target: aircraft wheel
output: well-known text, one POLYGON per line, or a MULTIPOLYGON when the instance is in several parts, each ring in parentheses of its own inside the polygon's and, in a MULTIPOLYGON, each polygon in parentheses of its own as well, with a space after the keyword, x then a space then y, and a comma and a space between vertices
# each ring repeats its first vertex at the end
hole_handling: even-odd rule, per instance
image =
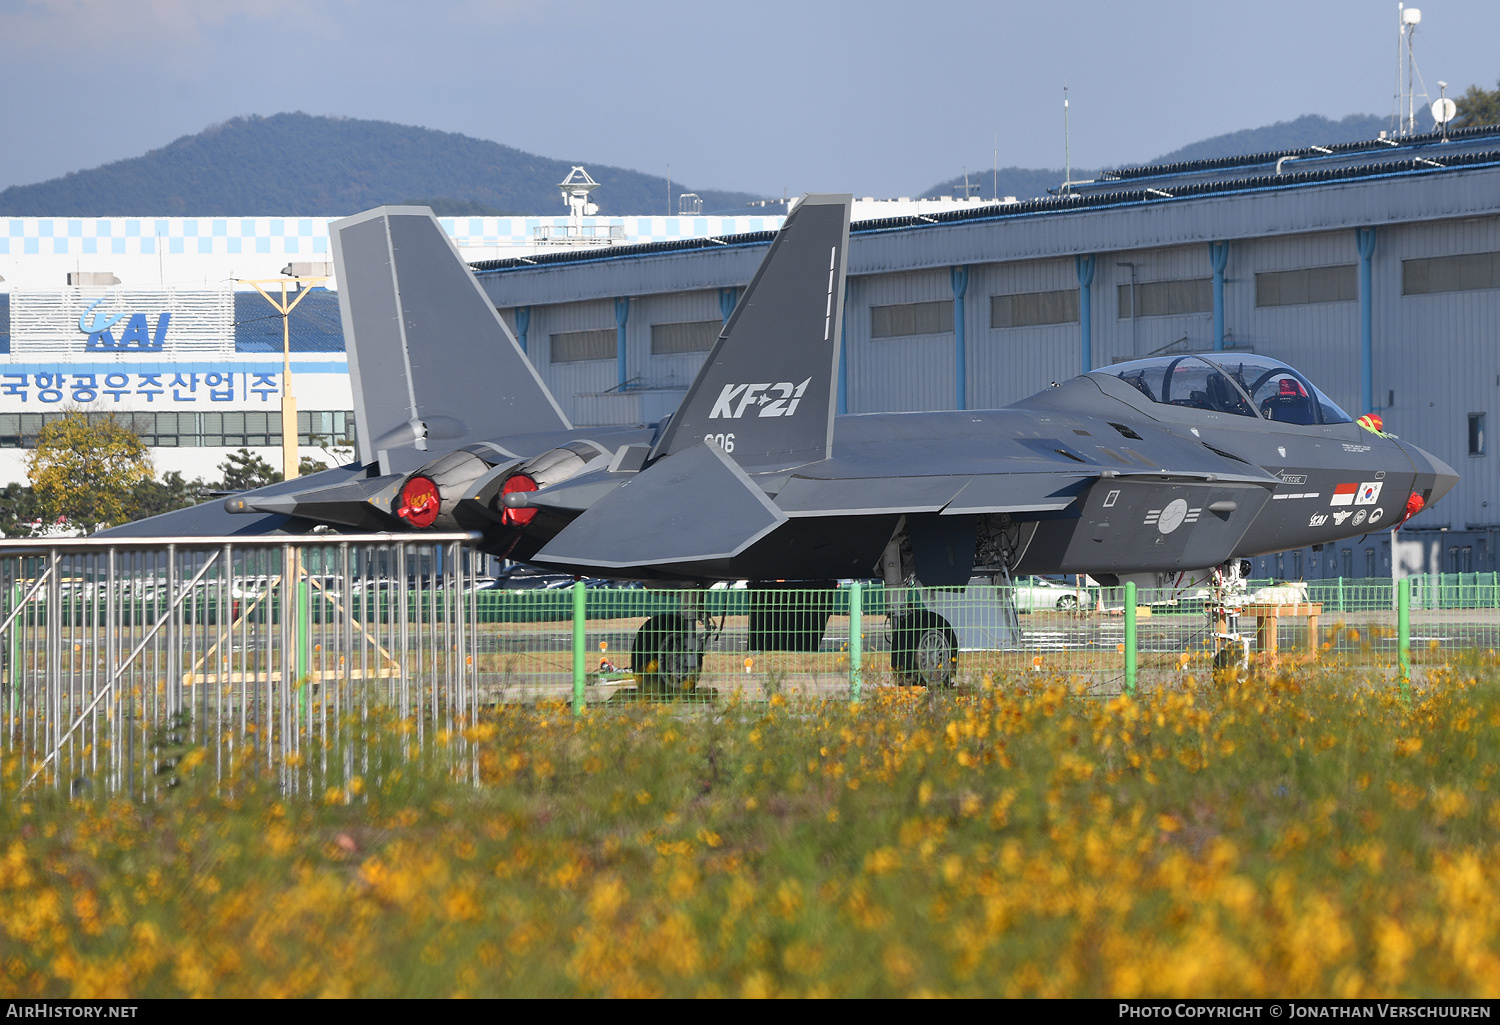
POLYGON ((1071 612, 1076 611, 1079 607, 1079 599, 1074 595, 1069 594, 1060 597, 1056 604, 1057 610, 1061 612, 1071 612))
POLYGON ((1215 653, 1213 663, 1215 671, 1221 671, 1241 666, 1245 659, 1245 645, 1237 642, 1224 645, 1215 653))
POLYGON ((930 612, 920 612, 903 618, 893 625, 891 663, 901 683, 910 686, 942 687, 951 686, 956 668, 958 647, 956 636, 947 621, 930 612))
POLYGON ((689 621, 677 613, 652 617, 637 632, 632 645, 631 666, 641 689, 670 694, 692 692, 702 669, 703 653, 695 644, 689 621))

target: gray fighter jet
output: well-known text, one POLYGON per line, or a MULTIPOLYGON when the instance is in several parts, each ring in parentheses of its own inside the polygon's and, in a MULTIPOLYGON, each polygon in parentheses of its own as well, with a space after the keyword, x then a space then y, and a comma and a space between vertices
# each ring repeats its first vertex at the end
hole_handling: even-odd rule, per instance
MULTIPOLYGON (((1417 447, 1355 421, 1293 368, 1263 356, 1228 352, 1147 359, 1093 371, 1000 410, 834 415, 852 197, 813 195, 790 214, 675 414, 652 426, 573 428, 429 210, 389 206, 336 222, 332 234, 359 432, 359 464, 234 496, 220 508, 204 506, 118 528, 127 534, 239 534, 332 529, 411 531, 461 528, 480 532, 490 553, 581 575, 636 579, 687 587, 725 580, 826 582, 870 576, 930 588, 963 588, 978 574, 1004 582, 1013 574, 1089 574, 1102 582, 1233 582, 1244 558, 1393 528, 1455 486, 1455 470, 1417 447)), ((958 640, 938 605, 928 600, 894 611, 893 667, 917 680, 946 680, 958 640)), ((693 609, 649 622, 635 642, 635 668, 658 667, 670 679, 689 679, 702 661, 702 631, 693 609)), ((827 611, 761 639, 789 649, 816 646, 827 611)))

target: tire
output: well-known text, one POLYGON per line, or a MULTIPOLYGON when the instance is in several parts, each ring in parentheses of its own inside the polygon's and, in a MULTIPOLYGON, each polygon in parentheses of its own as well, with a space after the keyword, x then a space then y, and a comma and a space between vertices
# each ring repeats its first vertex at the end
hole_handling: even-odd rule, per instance
POLYGON ((1239 667, 1245 657, 1245 649, 1243 643, 1230 643, 1219 649, 1215 654, 1213 664, 1215 671, 1223 671, 1239 667))
POLYGON ((956 636, 947 621, 933 613, 924 611, 905 616, 893 624, 891 663, 900 683, 907 686, 944 687, 952 686, 958 651, 956 636))
POLYGON ((703 652, 696 649, 688 620, 676 613, 652 617, 640 629, 633 640, 631 654, 631 670, 636 676, 641 689, 670 694, 678 694, 694 690, 703 665, 703 652))
POLYGON ((1059 597, 1056 603, 1056 609, 1061 612, 1070 612, 1077 611, 1080 605, 1079 600, 1076 595, 1069 594, 1059 597))

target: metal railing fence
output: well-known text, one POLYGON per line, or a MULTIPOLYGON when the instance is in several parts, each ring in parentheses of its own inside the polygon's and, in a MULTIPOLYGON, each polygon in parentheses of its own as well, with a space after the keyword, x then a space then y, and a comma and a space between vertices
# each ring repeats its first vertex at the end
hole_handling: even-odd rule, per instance
POLYGON ((356 774, 355 753, 374 712, 407 723, 419 745, 428 733, 475 721, 479 694, 470 643, 475 601, 466 534, 425 535, 419 543, 387 535, 269 539, 183 539, 178 545, 128 541, 0 542, 0 677, 5 684, 0 709, 0 751, 19 786, 103 787, 132 795, 151 793, 172 780, 178 751, 194 747, 212 751, 220 774, 248 758, 280 776, 287 790, 311 787, 314 776, 346 778, 356 774))
MULTIPOLYGON (((373 734, 398 729, 418 751, 440 738, 457 772, 466 772, 464 734, 485 712, 513 702, 552 700, 581 709, 600 701, 739 695, 756 701, 781 693, 856 700, 875 687, 1005 684, 1024 674, 1069 678, 1095 694, 1113 694, 1215 668, 1216 634, 1236 629, 1211 617, 1205 594, 1023 582, 938 589, 851 582, 821 587, 772 586, 669 590, 582 580, 553 590, 486 589, 470 534, 242 538, 0 543, 0 786, 104 789, 140 797, 170 785, 183 750, 201 751, 222 779, 245 767, 274 774, 286 790, 319 793, 369 773, 373 734)), ((1237 628, 1251 655, 1376 667, 1405 682, 1416 666, 1451 658, 1458 650, 1500 648, 1500 595, 1493 573, 1390 580, 1330 580, 1290 586, 1255 580, 1237 628)))

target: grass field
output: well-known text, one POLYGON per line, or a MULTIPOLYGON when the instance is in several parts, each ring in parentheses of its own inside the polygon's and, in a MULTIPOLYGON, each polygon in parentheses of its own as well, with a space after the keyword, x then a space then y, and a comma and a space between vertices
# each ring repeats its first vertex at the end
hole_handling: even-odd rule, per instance
POLYGON ((157 800, 143 805, 16 790, 20 765, 6 764, 0 811, 0 991, 8 996, 327 995, 1195 995, 1500 995, 1500 672, 1492 654, 1431 668, 1410 702, 1348 670, 1300 666, 1294 676, 1186 680, 1135 699, 1087 697, 1063 679, 999 679, 950 693, 871 688, 863 703, 624 704, 575 716, 560 706, 507 706, 461 734, 417 739, 398 722, 377 723, 372 767, 351 786, 290 795, 246 764, 216 785, 208 751, 188 751, 157 800))

